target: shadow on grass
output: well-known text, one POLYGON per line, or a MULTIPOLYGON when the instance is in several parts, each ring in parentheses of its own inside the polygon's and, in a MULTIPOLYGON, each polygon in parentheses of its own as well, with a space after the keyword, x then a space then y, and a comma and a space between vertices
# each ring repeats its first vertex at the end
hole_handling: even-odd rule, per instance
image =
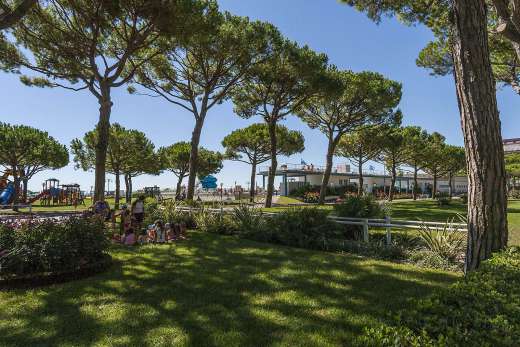
POLYGON ((115 248, 113 254, 118 263, 108 272, 94 278, 37 290, 0 293, 0 345, 65 345, 84 346, 98 344, 104 345, 139 346, 151 345, 242 346, 355 344, 355 339, 365 327, 373 325, 407 304, 408 299, 425 296, 436 287, 444 286, 455 279, 455 275, 353 257, 314 252, 198 233, 193 233, 191 240, 177 245, 146 246, 133 249, 115 248))

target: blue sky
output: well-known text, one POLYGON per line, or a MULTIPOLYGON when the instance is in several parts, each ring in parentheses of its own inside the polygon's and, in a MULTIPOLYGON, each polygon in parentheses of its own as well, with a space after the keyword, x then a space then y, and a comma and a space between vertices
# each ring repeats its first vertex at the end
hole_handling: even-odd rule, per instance
MULTIPOLYGON (((430 32, 424 27, 406 27, 392 19, 387 19, 377 26, 361 14, 335 0, 306 1, 302 0, 219 0, 221 8, 236 14, 273 23, 289 38, 328 55, 330 62, 343 69, 376 71, 403 84, 403 98, 400 106, 404 114, 404 125, 418 125, 430 131, 437 131, 445 135, 449 143, 463 145, 455 91, 452 77, 431 77, 427 71, 416 66, 415 60, 420 50, 431 38, 430 32)), ((61 142, 68 144, 74 137, 80 137, 95 126, 98 116, 97 100, 87 92, 78 93, 57 89, 42 89, 25 87, 18 81, 18 76, 0 73, 0 93, 2 100, 0 111, 0 120, 11 123, 30 125, 47 131, 61 142)), ((189 140, 193 124, 193 118, 180 108, 159 99, 128 95, 124 87, 113 91, 113 102, 112 122, 118 122, 126 127, 139 129, 147 134, 157 147, 183 140, 189 140)), ((221 150, 220 142, 224 136, 233 130, 261 120, 254 118, 246 121, 233 114, 232 104, 228 102, 215 108, 209 113, 202 135, 202 145, 210 149, 221 150)), ((306 152, 288 159, 282 158, 278 162, 299 163, 301 159, 316 165, 323 165, 326 148, 325 138, 316 130, 311 130, 296 117, 290 116, 283 123, 290 128, 302 131, 306 139, 306 152)), ((520 127, 516 121, 516 110, 520 109, 520 98, 506 87, 497 92, 504 138, 520 136, 520 127)), ((46 171, 34 177, 29 189, 40 190, 42 181, 49 177, 57 177, 64 183, 79 182, 84 190, 89 190, 94 180, 93 174, 76 170, 71 166, 54 172, 46 171)), ((223 170, 217 176, 226 186, 249 182, 249 166, 234 162, 226 162, 223 170)), ((156 184, 163 188, 175 186, 176 178, 171 174, 165 173, 158 177, 143 176, 136 179, 134 184, 136 188, 156 184)), ((336 158, 336 163, 343 163, 344 159, 336 158)))

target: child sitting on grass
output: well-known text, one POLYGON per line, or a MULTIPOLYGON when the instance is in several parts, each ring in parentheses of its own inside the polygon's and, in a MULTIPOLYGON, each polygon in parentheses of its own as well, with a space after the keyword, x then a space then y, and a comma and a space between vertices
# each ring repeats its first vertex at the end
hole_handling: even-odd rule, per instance
POLYGON ((121 241, 122 244, 130 246, 135 245, 136 241, 136 236, 133 229, 131 228, 126 231, 125 230, 125 234, 123 237, 121 241))
POLYGON ((161 220, 157 220, 155 223, 154 227, 156 235, 156 242, 161 243, 167 242, 166 241, 166 231, 163 223, 161 220))

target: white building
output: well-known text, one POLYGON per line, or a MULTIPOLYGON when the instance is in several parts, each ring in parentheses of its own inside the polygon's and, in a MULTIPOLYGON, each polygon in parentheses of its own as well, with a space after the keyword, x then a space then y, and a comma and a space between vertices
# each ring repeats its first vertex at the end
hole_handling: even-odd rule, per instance
MULTIPOLYGON (((299 165, 285 164, 280 166, 275 175, 282 178, 279 189, 280 195, 286 196, 292 191, 304 185, 308 184, 312 186, 320 186, 323 178, 324 167, 316 167, 313 165, 299 165)), ((329 181, 329 186, 334 187, 346 186, 354 184, 357 186, 359 179, 359 175, 357 171, 352 171, 349 165, 343 164, 333 168, 329 181)), ((376 189, 383 189, 389 190, 391 183, 391 178, 389 174, 384 172, 368 171, 363 171, 363 184, 365 192, 372 192, 376 189)), ((410 173, 399 172, 395 184, 396 190, 406 193, 413 191, 413 175, 410 173)), ((452 178, 452 192, 455 194, 467 193, 468 185, 467 176, 458 176, 452 178)), ((430 175, 418 174, 418 185, 421 191, 425 193, 431 192, 433 185, 433 179, 430 175)), ((437 179, 437 190, 440 192, 450 192, 449 180, 446 176, 437 179)), ((263 180, 263 186, 265 189, 265 183, 269 168, 260 168, 258 175, 262 176, 263 180)))

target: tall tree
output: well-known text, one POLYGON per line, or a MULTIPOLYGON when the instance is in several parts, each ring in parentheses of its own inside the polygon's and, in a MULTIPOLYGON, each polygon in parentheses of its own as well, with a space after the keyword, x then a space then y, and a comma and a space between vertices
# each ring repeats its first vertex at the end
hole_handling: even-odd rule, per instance
POLYGON ((448 176, 449 188, 449 196, 452 197, 453 195, 453 178, 457 175, 465 172, 466 165, 464 148, 457 146, 451 145, 447 145, 444 151, 445 162, 444 165, 448 176))
POLYGON ((333 163, 333 157, 341 137, 350 132, 363 127, 401 123, 401 113, 394 111, 401 99, 401 84, 387 79, 378 73, 370 72, 355 73, 351 71, 339 71, 333 66, 328 69, 331 80, 338 80, 338 87, 333 89, 329 93, 325 91, 306 100, 298 111, 300 118, 312 128, 320 130, 327 137, 328 143, 326 157, 326 165, 321 184, 319 203, 324 203, 333 163))
POLYGON ((388 127, 382 132, 381 150, 377 159, 383 163, 386 166, 390 173, 391 179, 391 184, 388 195, 388 200, 392 201, 394 196, 395 184, 397 180, 397 171, 401 165, 406 164, 407 154, 403 129, 400 127, 388 127))
MULTIPOLYGON (((119 208, 121 185, 121 176, 125 176, 125 183, 127 195, 127 202, 129 202, 128 197, 131 192, 131 182, 127 179, 142 174, 158 174, 161 168, 158 166, 160 162, 154 151, 154 145, 146 137, 144 133, 136 130, 127 129, 116 123, 110 126, 110 133, 107 151, 106 164, 106 170, 115 175, 115 207, 119 208)), ((95 169, 96 163, 96 151, 99 133, 96 129, 85 134, 83 140, 77 139, 72 140, 71 145, 71 150, 74 156, 74 161, 76 164, 76 168, 80 168, 86 171, 95 169)))
POLYGON ((419 187, 418 182, 418 172, 423 170, 423 166, 426 161, 427 149, 429 137, 429 134, 424 130, 417 126, 408 126, 403 129, 404 135, 405 145, 407 153, 406 164, 413 169, 413 190, 412 192, 413 200, 416 200, 419 187))
POLYGON ((24 182, 24 200, 26 197, 26 191, 27 183, 35 174, 44 170, 61 168, 67 165, 69 161, 67 148, 59 143, 46 132, 28 126, 20 125, 12 125, 5 123, 0 123, 0 165, 12 173, 15 189, 14 200, 14 204, 18 203, 20 199, 20 183, 24 182))
POLYGON ((277 167, 278 146, 276 132, 276 124, 290 114, 295 114, 306 100, 319 92, 325 92, 324 88, 330 88, 326 72, 328 58, 323 54, 317 54, 306 46, 300 48, 296 43, 283 39, 273 41, 269 57, 249 71, 240 85, 233 93, 233 101, 235 105, 235 113, 244 118, 249 118, 256 115, 260 116, 268 126, 269 133, 271 164, 269 172, 265 207, 271 207, 274 188, 274 183, 277 167))
MULTIPOLYGON (((168 44, 165 53, 152 59, 140 69, 134 81, 144 89, 153 96, 160 96, 169 102, 190 112, 195 119, 191 140, 190 166, 188 183, 187 200, 193 200, 197 172, 198 152, 202 129, 209 110, 229 98, 231 91, 251 67, 264 59, 271 36, 279 36, 277 30, 270 24, 259 22, 251 22, 246 18, 219 12, 216 2, 212 0, 199 24, 203 29, 183 44, 178 45, 176 40, 168 44)), ((133 87, 128 90, 134 94, 137 90, 133 87)))
MULTIPOLYGON (((188 142, 179 142, 167 147, 161 147, 158 152, 163 164, 164 169, 169 170, 178 178, 176 188, 176 195, 179 196, 182 190, 182 183, 185 177, 187 177, 189 173, 190 164, 191 144, 188 142)), ((211 174, 217 173, 222 169, 224 156, 218 152, 208 150, 202 147, 199 147, 198 152, 197 175, 199 179, 211 174)))
POLYGON ((0 0, 0 31, 7 29, 11 27, 17 23, 37 2, 37 0, 0 0))
MULTIPOLYGON (((480 265, 481 261, 490 257, 492 252, 500 250, 507 246, 508 239, 507 220, 507 197, 506 178, 499 115, 496 98, 496 89, 491 66, 488 38, 488 14, 485 0, 444 0, 440 1, 420 0, 341 0, 365 12, 373 19, 380 20, 382 14, 397 15, 409 23, 421 22, 434 29, 438 19, 448 16, 451 41, 450 48, 454 63, 455 82, 464 136, 469 184, 468 205, 468 244, 465 267, 466 272, 474 270, 480 265)), ((504 36, 507 27, 513 29, 513 25, 508 25, 507 14, 512 21, 511 6, 507 6, 504 16, 500 15, 506 24, 503 28, 504 36)), ((493 0, 495 4, 506 2, 503 0, 493 0)))
POLYGON ((28 85, 42 87, 59 87, 75 91, 87 90, 96 97, 99 104, 99 120, 97 126, 99 134, 96 151, 95 199, 102 199, 104 195, 106 154, 108 143, 111 110, 113 104, 111 94, 113 89, 123 86, 131 79, 138 68, 160 53, 155 43, 161 39, 161 34, 166 33, 178 36, 178 31, 183 31, 184 25, 201 6, 195 6, 194 1, 183 0, 150 1, 142 0, 122 1, 88 0, 48 0, 45 7, 37 5, 16 25, 13 32, 17 42, 33 53, 30 59, 22 58, 17 64, 41 74, 45 77, 32 77, 22 76, 22 82, 28 85))
MULTIPOLYGON (((254 202, 256 186, 256 173, 257 165, 268 161, 271 157, 271 153, 269 137, 269 127, 265 124, 254 124, 245 128, 236 130, 225 137, 221 143, 226 150, 225 154, 228 159, 245 163, 251 165, 250 192, 250 201, 254 202)), ((298 131, 290 131, 284 126, 276 125, 277 149, 277 154, 287 156, 304 151, 304 136, 298 131)))
POLYGON ((362 128, 350 134, 343 136, 339 142, 336 151, 336 155, 343 157, 348 158, 350 162, 356 166, 358 170, 358 195, 364 195, 364 179, 363 166, 368 162, 375 159, 380 155, 382 144, 384 139, 381 135, 381 129, 378 127, 368 127, 366 128, 362 128))
POLYGON ((447 174, 446 167, 446 145, 444 136, 434 131, 429 138, 425 150, 424 156, 422 164, 422 169, 427 173, 432 176, 433 180, 432 197, 434 200, 437 196, 438 179, 443 175, 447 174))

